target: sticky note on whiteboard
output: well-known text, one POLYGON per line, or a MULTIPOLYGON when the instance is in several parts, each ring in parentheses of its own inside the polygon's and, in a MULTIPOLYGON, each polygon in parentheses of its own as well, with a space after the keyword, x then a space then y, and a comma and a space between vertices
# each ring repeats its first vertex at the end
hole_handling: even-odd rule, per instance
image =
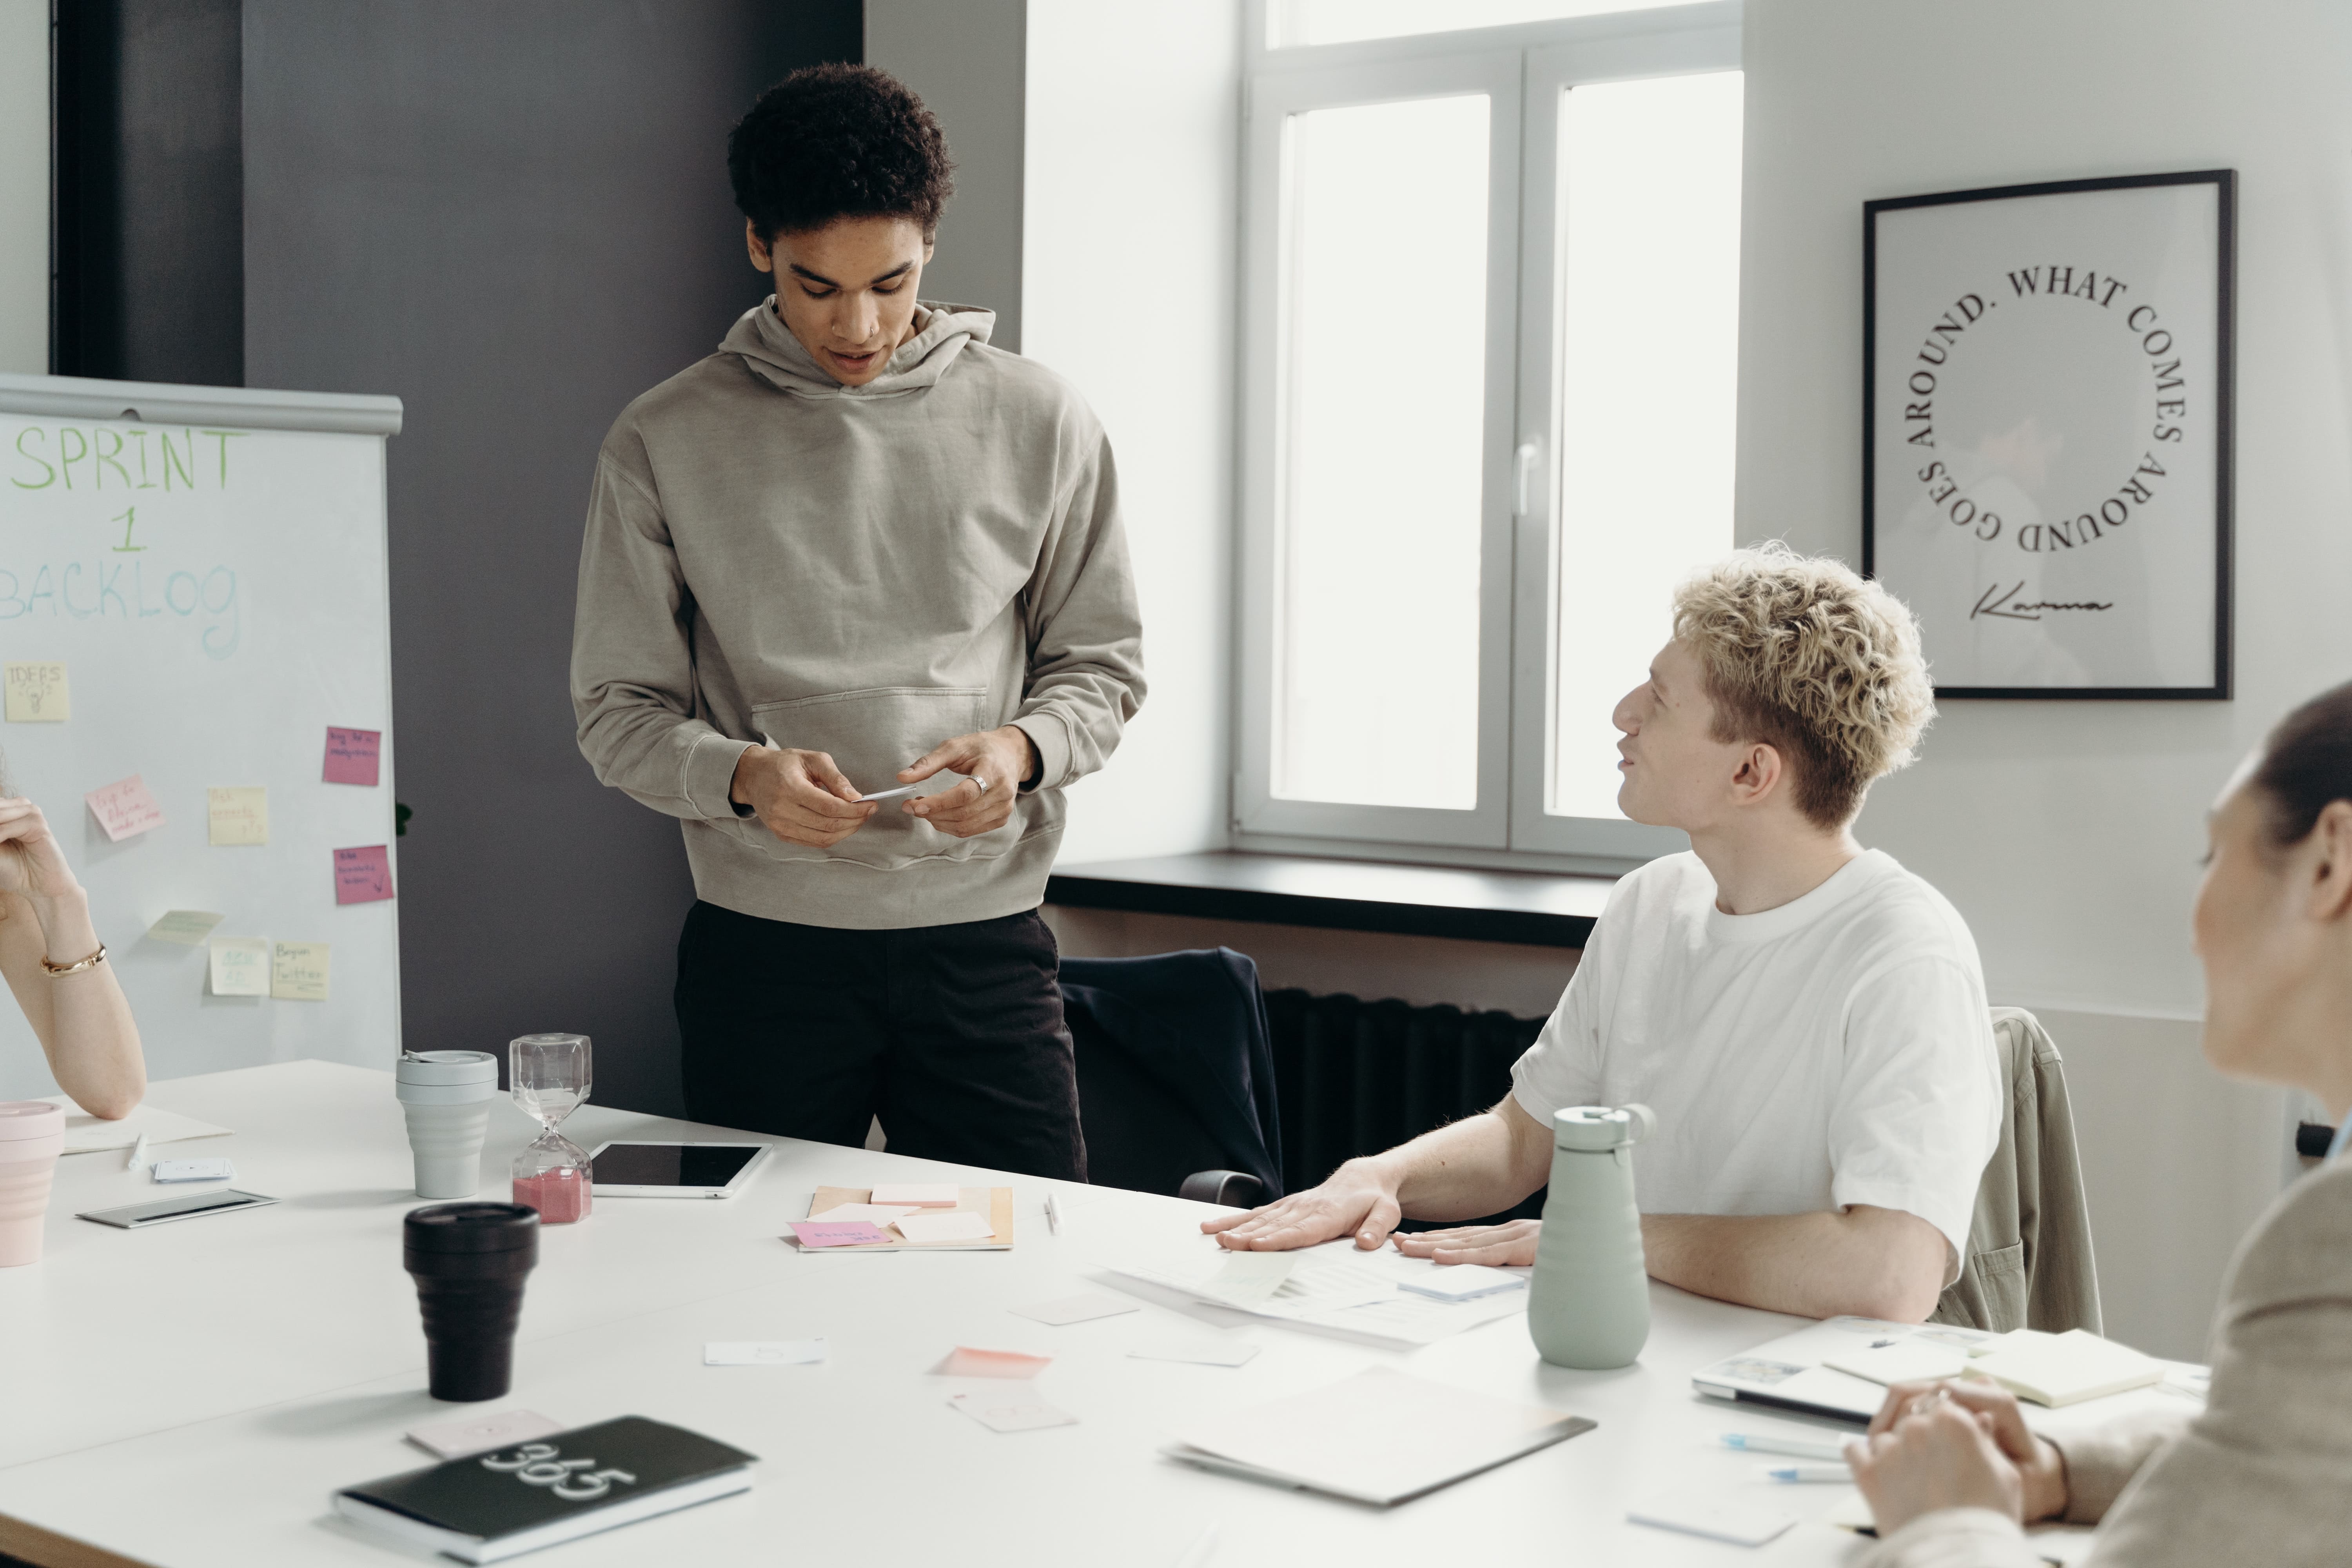
POLYGON ((116 842, 162 825, 165 821, 158 805, 139 775, 135 774, 85 795, 85 802, 110 840, 116 842))
POLYGON ((332 853, 337 901, 338 905, 390 900, 394 898, 389 865, 388 846, 337 848, 332 853))
POLYGON ((192 946, 203 944, 212 931, 226 918, 224 914, 182 910, 169 911, 148 929, 147 936, 157 941, 192 946))
POLYGON ((324 783, 376 787, 380 781, 380 731, 331 727, 327 728, 323 778, 324 783))
POLYGON ((269 995, 270 963, 269 943, 263 938, 215 937, 210 942, 210 988, 213 995, 269 995))
POLYGON ((0 679, 5 679, 5 710, 7 722, 64 721, 69 718, 70 710, 66 663, 59 661, 9 661, 0 670, 0 679))
POLYGON ((207 788, 208 841, 213 846, 266 846, 268 841, 268 823, 266 788, 259 785, 207 788))
POLYGON ((329 999, 329 972, 331 943, 305 942, 279 942, 273 944, 270 994, 276 999, 324 1002, 329 999))

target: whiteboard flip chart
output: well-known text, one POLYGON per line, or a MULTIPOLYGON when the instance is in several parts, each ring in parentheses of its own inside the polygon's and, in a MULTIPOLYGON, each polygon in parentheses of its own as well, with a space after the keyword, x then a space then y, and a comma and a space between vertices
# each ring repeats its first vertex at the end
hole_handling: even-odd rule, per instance
MULTIPOLYGON (((0 748, 13 788, 41 803, 80 882, 139 1026, 153 1079, 310 1057, 386 1068, 400 1050, 397 902, 338 902, 334 850, 376 847, 385 889, 396 884, 397 739, 392 721, 383 439, 399 428, 393 398, 163 385, 0 374, 0 651, 53 672, 7 682, 12 704, 38 700, 45 717, 0 724, 0 748), (374 734, 375 787, 324 783, 321 755, 330 728, 374 734), (163 820, 116 839, 86 798, 136 776, 163 820), (251 943, 219 952, 222 985, 212 984, 222 931, 251 943), (255 792, 225 799, 216 844, 213 790, 255 792)), ((0 1004, 0 1099, 54 1094, 43 1055, 16 1008, 0 1004)))

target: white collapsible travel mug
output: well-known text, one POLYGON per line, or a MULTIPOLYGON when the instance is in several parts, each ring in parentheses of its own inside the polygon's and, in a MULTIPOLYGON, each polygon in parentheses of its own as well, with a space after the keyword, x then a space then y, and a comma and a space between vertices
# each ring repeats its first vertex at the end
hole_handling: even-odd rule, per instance
POLYGON ((478 1191, 490 1103, 499 1096, 497 1058, 489 1053, 455 1050, 404 1054, 396 1064, 396 1092, 404 1112, 414 1160, 416 1195, 430 1199, 465 1198, 478 1191))
POLYGON ((0 1101, 0 1268, 37 1263, 43 1251, 46 1215, 56 1165, 64 1150, 66 1118, 62 1107, 45 1101, 0 1101))

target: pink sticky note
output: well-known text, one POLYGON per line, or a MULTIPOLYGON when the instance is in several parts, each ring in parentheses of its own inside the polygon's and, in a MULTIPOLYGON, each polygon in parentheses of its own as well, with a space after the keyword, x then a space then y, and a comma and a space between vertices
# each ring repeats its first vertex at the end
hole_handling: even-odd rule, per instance
POLYGON ((379 785, 381 731, 331 727, 328 727, 323 777, 325 783, 371 786, 379 785))
POLYGON ((333 849, 336 900, 339 905, 394 899, 387 846, 383 846, 333 849))
POLYGON ((947 1375, 1010 1378, 1034 1377, 1051 1364, 1053 1356, 999 1349, 960 1345, 954 1348, 940 1369, 947 1375))
POLYGON ((891 1243, 895 1238, 866 1221, 825 1222, 792 1222, 791 1228, 803 1247, 817 1247, 891 1243))
POLYGON ((141 776, 135 774, 87 794, 84 800, 111 840, 116 842, 162 825, 165 821, 157 803, 143 784, 141 776))

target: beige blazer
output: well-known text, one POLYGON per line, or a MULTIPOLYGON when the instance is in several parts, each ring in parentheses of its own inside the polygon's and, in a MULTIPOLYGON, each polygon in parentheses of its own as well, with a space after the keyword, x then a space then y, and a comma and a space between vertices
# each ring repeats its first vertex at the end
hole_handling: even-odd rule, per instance
MULTIPOLYGON (((2234 1258, 2216 1321, 2210 1396, 2203 1413, 2156 1411, 2056 1441, 2067 1459, 2071 1521, 2102 1524, 2099 1542, 2085 1568, 2205 1568, 2238 1563, 2276 1568, 2352 1563, 2352 1155, 2303 1176, 2263 1216, 2234 1258)), ((2014 1521, 1989 1510, 1964 1508, 1922 1516, 1884 1541, 1864 1560, 1868 1568, 2033 1568, 2039 1560, 2014 1521)))

